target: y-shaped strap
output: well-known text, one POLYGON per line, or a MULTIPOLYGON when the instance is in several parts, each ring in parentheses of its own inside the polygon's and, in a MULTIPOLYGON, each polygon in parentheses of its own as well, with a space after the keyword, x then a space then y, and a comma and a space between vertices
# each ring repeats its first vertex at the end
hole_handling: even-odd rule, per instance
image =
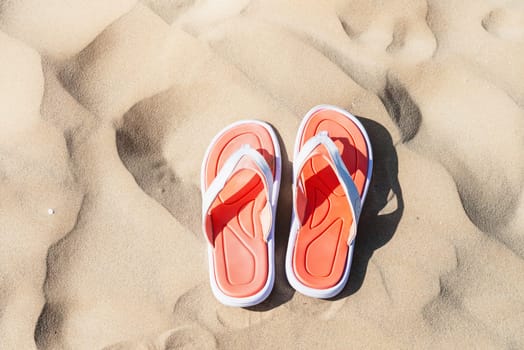
POLYGON ((267 200, 263 209, 263 213, 269 212, 268 220, 262 220, 264 232, 263 236, 266 241, 271 230, 272 220, 273 215, 271 201, 274 181, 272 171, 265 159, 257 150, 246 144, 244 145, 231 155, 225 163, 207 189, 203 194, 202 203, 202 212, 204 232, 206 233, 206 237, 211 245, 214 245, 212 231, 212 225, 209 212, 218 195, 223 189, 228 181, 234 174, 243 169, 249 169, 254 171, 262 180, 267 200), (242 158, 247 158, 252 161, 241 163, 242 158))
POLYGON ((293 195, 295 215, 299 219, 303 218, 297 210, 297 203, 298 191, 301 191, 300 195, 305 198, 305 191, 300 181, 300 175, 306 163, 312 156, 314 151, 320 146, 324 146, 329 157, 325 157, 325 152, 319 153, 328 163, 333 168, 336 175, 342 186, 349 204, 353 217, 353 221, 347 243, 351 244, 356 235, 357 224, 361 213, 361 199, 360 194, 341 156, 337 147, 328 135, 327 131, 322 131, 307 141, 302 147, 294 161, 294 178, 293 195))

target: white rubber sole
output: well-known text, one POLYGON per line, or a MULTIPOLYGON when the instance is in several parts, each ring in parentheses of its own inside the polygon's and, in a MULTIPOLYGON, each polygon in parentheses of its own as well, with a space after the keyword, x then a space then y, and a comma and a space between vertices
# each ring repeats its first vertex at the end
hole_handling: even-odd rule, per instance
MULTIPOLYGON (((288 281, 293 288, 304 295, 316 298, 325 299, 333 297, 340 293, 347 283, 349 277, 353 256, 355 240, 352 241, 349 247, 348 254, 346 261, 346 265, 341 280, 334 286, 327 289, 317 289, 309 287, 300 282, 295 274, 292 263, 293 252, 298 231, 299 224, 295 217, 293 209, 292 213, 290 234, 286 254, 285 270, 288 281)), ((363 206, 367 194, 372 175, 373 158, 371 144, 369 137, 363 126, 357 118, 348 112, 338 107, 330 105, 319 105, 312 108, 304 117, 299 127, 294 147, 294 159, 298 158, 297 157, 300 139, 307 122, 314 113, 322 109, 328 109, 336 111, 348 117, 351 121, 355 123, 362 133, 365 139, 368 150, 369 157, 368 164, 368 171, 361 201, 363 206)), ((297 186, 294 182, 291 186, 297 186)))
POLYGON ((266 299, 272 291, 275 277, 274 238, 276 211, 281 180, 281 151, 278 139, 272 127, 268 124, 264 122, 256 120, 243 120, 231 124, 219 132, 211 141, 205 153, 201 167, 201 190, 204 191, 205 185, 205 167, 210 153, 217 140, 226 132, 242 124, 256 124, 265 128, 269 133, 273 143, 275 152, 275 177, 270 200, 273 214, 271 230, 267 240, 268 256, 268 278, 263 288, 257 293, 249 297, 237 298, 229 296, 222 292, 216 281, 214 271, 213 247, 208 242, 208 265, 211 288, 214 295, 221 303, 228 306, 241 307, 249 307, 260 303, 266 299))

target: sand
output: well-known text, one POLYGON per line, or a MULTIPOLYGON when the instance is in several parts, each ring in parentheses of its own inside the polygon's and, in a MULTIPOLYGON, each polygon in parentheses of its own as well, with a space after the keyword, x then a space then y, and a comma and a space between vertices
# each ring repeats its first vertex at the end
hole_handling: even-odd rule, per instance
POLYGON ((524 4, 520 1, 465 0, 319 1, 306 0, 222 1, 117 0, 110 1, 0 1, 0 349, 59 349, 302 348, 524 348, 524 49, 524 4), (290 175, 294 137, 302 116, 316 104, 337 104, 359 117, 368 131, 376 155, 373 178, 359 228, 350 281, 340 296, 330 300, 311 299, 294 291, 285 280, 284 261, 291 211, 290 175), (209 286, 205 240, 200 228, 200 163, 211 137, 231 122, 245 118, 265 120, 274 126, 280 136, 284 167, 276 230, 276 285, 270 297, 260 305, 244 309, 223 306, 214 299, 209 286))

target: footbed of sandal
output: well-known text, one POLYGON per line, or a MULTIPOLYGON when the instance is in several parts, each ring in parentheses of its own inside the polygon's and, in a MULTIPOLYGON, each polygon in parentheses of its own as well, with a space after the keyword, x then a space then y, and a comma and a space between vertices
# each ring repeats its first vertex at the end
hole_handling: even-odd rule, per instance
POLYGON ((364 128, 358 119, 342 109, 332 106, 316 106, 304 118, 297 134, 294 157, 293 201, 294 205, 292 223, 286 259, 286 274, 291 285, 300 292, 313 297, 328 298, 338 294, 346 284, 350 270, 358 219, 368 189, 372 171, 372 153, 370 141, 364 128))
POLYGON ((212 289, 218 300, 227 305, 236 306, 249 306, 259 303, 267 297, 272 289, 274 278, 274 222, 280 182, 281 163, 279 146, 276 136, 269 125, 258 121, 242 121, 233 124, 221 131, 212 141, 206 153, 202 166, 202 182, 203 204, 202 208, 203 228, 208 244, 210 278, 212 289))

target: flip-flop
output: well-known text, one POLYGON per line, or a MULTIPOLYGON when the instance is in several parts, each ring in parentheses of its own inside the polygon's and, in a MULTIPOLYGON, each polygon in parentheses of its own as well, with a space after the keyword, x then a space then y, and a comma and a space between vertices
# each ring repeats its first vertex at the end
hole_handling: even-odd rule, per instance
POLYGON ((244 307, 260 303, 270 294, 274 281, 274 226, 281 174, 281 155, 277 138, 273 130, 268 124, 253 120, 246 120, 232 124, 217 134, 206 151, 201 170, 202 207, 203 229, 208 245, 209 270, 211 287, 216 298, 225 305, 244 307))
POLYGON ((372 150, 368 135, 358 119, 346 111, 333 106, 322 105, 313 108, 305 116, 299 128, 295 144, 293 167, 293 208, 292 221, 286 257, 286 274, 289 282, 295 289, 303 294, 318 298, 330 298, 341 292, 348 280, 351 264, 358 221, 370 182, 372 171, 372 150))

